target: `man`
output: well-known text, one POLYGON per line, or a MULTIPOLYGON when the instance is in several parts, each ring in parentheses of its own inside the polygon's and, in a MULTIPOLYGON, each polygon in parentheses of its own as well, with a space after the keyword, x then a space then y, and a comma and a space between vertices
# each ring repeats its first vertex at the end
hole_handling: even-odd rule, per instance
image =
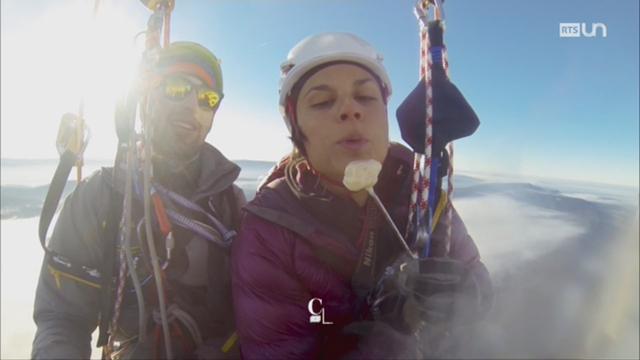
MULTIPOLYGON (((148 97, 147 129, 150 133, 152 151, 141 147, 138 154, 152 153, 153 176, 151 183, 163 206, 154 202, 151 225, 162 272, 160 280, 164 289, 164 305, 174 358, 233 357, 236 353, 229 351, 230 341, 225 342, 233 333, 228 262, 228 244, 239 222, 240 208, 246 203, 242 192, 234 183, 241 170, 205 140, 223 95, 222 75, 218 59, 204 47, 190 42, 175 42, 160 51, 148 97), (169 236, 165 233, 160 213, 167 215, 171 229, 169 236), (174 242, 171 247, 165 245, 169 239, 174 242)), ((116 164, 116 168, 104 168, 83 181, 65 201, 49 243, 49 248, 72 263, 82 264, 85 268, 110 269, 103 263, 112 264, 113 281, 110 293, 104 291, 111 281, 92 282, 53 266, 50 256, 45 257, 37 289, 34 312, 37 328, 32 351, 32 358, 89 358, 91 334, 99 323, 110 335, 103 355, 112 359, 166 357, 157 282, 151 264, 151 252, 146 239, 141 164, 135 168, 131 236, 127 247, 123 241, 122 209, 125 180, 124 164, 116 164), (130 273, 128 263, 136 267, 130 273), (109 294, 106 307, 104 294, 109 294)))

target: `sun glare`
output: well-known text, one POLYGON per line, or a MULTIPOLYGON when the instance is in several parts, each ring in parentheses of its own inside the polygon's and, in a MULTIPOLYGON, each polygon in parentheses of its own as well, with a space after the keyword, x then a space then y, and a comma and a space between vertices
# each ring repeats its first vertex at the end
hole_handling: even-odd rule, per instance
MULTIPOLYGON (((134 35, 145 27, 144 21, 134 21, 124 8, 113 2, 100 1, 97 12, 93 12, 94 2, 88 1, 67 3, 60 7, 53 7, 45 11, 40 18, 3 37, 3 72, 2 89, 3 105, 2 114, 3 132, 13 133, 13 137, 20 132, 38 130, 29 151, 24 151, 25 144, 20 145, 17 139, 6 139, 10 144, 3 144, 3 150, 15 145, 24 153, 40 157, 45 154, 55 155, 55 150, 52 145, 57 129, 57 122, 64 112, 78 113, 81 101, 84 101, 84 116, 93 134, 92 143, 101 142, 95 132, 108 131, 110 143, 116 144, 113 128, 113 110, 116 99, 125 94, 134 76, 138 59, 139 49, 134 43, 134 35), (29 126, 20 120, 29 117, 29 126)), ((98 146, 112 148, 116 145, 103 144, 98 146)))

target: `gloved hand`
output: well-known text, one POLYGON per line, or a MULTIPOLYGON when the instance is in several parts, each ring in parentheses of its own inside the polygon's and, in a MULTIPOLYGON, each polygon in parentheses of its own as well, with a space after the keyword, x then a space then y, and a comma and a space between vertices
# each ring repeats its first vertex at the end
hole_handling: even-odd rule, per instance
POLYGON ((449 323, 454 324, 465 324, 479 319, 486 311, 487 304, 491 302, 482 291, 482 288, 474 276, 474 266, 468 266, 456 260, 448 258, 429 258, 418 260, 417 269, 406 267, 403 275, 401 271, 400 277, 407 295, 402 310, 402 315, 405 323, 413 329, 420 325, 449 323))
MULTIPOLYGON (((473 322, 485 314, 491 301, 482 290, 487 284, 480 284, 474 273, 479 271, 473 266, 466 266, 460 262, 449 258, 428 258, 410 262, 398 267, 399 271, 383 281, 379 290, 372 301, 373 314, 376 319, 385 322, 406 333, 413 333, 427 325, 436 325, 457 323, 462 324, 473 322)), ((483 267, 479 270, 485 271, 483 267)))

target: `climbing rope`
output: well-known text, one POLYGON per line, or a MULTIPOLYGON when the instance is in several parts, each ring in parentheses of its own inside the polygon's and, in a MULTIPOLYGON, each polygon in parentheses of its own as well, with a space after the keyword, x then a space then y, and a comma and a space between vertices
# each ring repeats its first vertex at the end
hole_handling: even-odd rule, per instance
MULTIPOLYGON (((445 251, 448 254, 450 250, 451 237, 452 229, 452 224, 453 210, 452 201, 454 190, 453 178, 454 170, 454 145, 452 140, 448 145, 448 151, 449 163, 447 175, 448 182, 447 187, 447 210, 446 221, 447 229, 445 241, 446 247, 445 251)), ((446 47, 443 50, 443 65, 447 78, 449 78, 449 68, 448 57, 446 47)))
MULTIPOLYGON (((143 192, 144 198, 143 203, 147 244, 150 255, 158 298, 158 303, 164 340, 165 354, 167 358, 172 359, 173 353, 166 304, 167 298, 163 272, 160 266, 155 244, 152 223, 151 204, 152 200, 151 187, 153 146, 150 138, 151 132, 151 122, 148 118, 150 104, 147 90, 141 103, 141 120, 144 125, 143 142, 143 192)), ((161 28, 164 23, 164 46, 169 44, 169 28, 166 22, 169 18, 175 4, 173 0, 152 1, 155 8, 148 26, 148 33, 153 42, 147 41, 145 55, 148 72, 158 59, 152 55, 160 48, 159 38, 161 28), (163 19, 158 22, 151 19, 163 19)), ((162 234, 167 236, 170 234, 162 234)))
POLYGON ((420 26, 420 56, 419 79, 425 78, 426 95, 425 100, 426 107, 425 122, 425 154, 417 153, 414 154, 413 175, 410 209, 407 226, 407 235, 415 217, 416 239, 413 245, 416 248, 423 247, 428 248, 429 228, 431 215, 428 211, 428 200, 432 160, 433 106, 431 76, 432 59, 429 53, 428 20, 428 11, 429 5, 428 1, 421 0, 416 3, 414 11, 420 26), (425 211, 429 219, 425 218, 425 211))
MULTIPOLYGON (((435 56, 435 61, 442 61, 448 77, 448 63, 444 46, 439 53, 432 53, 429 35, 429 9, 433 5, 434 21, 444 21, 444 13, 441 0, 419 0, 414 8, 414 12, 419 22, 420 30, 420 65, 419 78, 424 79, 425 93, 425 153, 414 153, 413 174, 409 213, 406 233, 407 237, 415 222, 416 237, 413 246, 417 249, 422 249, 422 256, 429 256, 433 209, 431 203, 435 201, 435 189, 438 173, 437 168, 439 164, 433 153, 433 126, 434 120, 432 74, 435 56)), ((447 196, 450 200, 453 193, 453 184, 452 180, 453 170, 452 163, 453 145, 449 144, 449 155, 447 196)), ((447 250, 451 234, 452 210, 449 201, 446 220, 447 227, 446 236, 447 250)))
POLYGON ((138 150, 137 137, 134 133, 135 119, 128 129, 131 133, 126 144, 127 152, 127 182, 125 186, 125 198, 121 231, 125 233, 120 243, 120 269, 118 277, 118 284, 111 327, 111 338, 107 346, 105 353, 109 356, 113 349, 114 337, 118 324, 127 276, 127 266, 137 294, 139 310, 139 340, 144 340, 145 325, 144 302, 140 283, 132 263, 131 248, 131 243, 133 183, 133 176, 142 166, 143 180, 143 199, 145 236, 150 255, 150 260, 157 291, 160 323, 164 339, 165 354, 170 360, 173 356, 166 302, 167 295, 165 289, 163 271, 160 267, 153 234, 152 223, 152 205, 156 213, 156 217, 159 221, 167 243, 172 245, 167 247, 168 255, 171 253, 173 238, 161 200, 151 193, 152 168, 151 159, 153 150, 149 136, 151 131, 149 127, 150 121, 145 121, 149 112, 148 93, 153 84, 152 70, 157 60, 157 51, 161 48, 160 41, 160 35, 164 24, 163 39, 162 44, 166 47, 169 43, 171 13, 176 3, 172 0, 143 0, 144 5, 152 11, 147 24, 147 28, 145 32, 145 51, 143 55, 143 62, 140 70, 142 82, 138 96, 139 100, 137 106, 140 110, 137 114, 140 122, 143 124, 142 149, 138 150), (138 157, 141 161, 137 162, 138 157))

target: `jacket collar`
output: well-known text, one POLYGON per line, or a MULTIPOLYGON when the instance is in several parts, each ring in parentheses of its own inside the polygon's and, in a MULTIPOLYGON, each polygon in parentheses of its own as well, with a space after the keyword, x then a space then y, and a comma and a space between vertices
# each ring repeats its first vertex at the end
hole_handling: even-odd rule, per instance
MULTIPOLYGON (((228 159, 218 150, 213 146, 205 142, 202 147, 197 161, 199 162, 199 174, 194 188, 189 197, 192 201, 196 202, 202 199, 210 197, 224 190, 233 184, 238 177, 240 172, 240 167, 228 159)), ((124 173, 125 169, 123 164, 117 164, 119 167, 119 174, 115 180, 115 188, 120 192, 124 187, 124 173)), ((114 181, 110 175, 104 179, 112 186, 114 186, 114 181)), ((111 169, 105 168, 109 175, 113 173, 111 169)), ((175 190, 170 188, 169 190, 175 190)))
MULTIPOLYGON (((359 251, 355 243, 362 230, 365 208, 360 208, 353 200, 334 195, 327 191, 312 173, 301 170, 292 176, 298 181, 303 193, 314 193, 318 196, 302 196, 293 191, 283 176, 269 176, 270 180, 262 186, 254 199, 244 208, 249 212, 293 231, 312 243, 315 248, 327 250, 346 258, 357 258, 359 251)), ((412 152, 400 145, 394 143, 390 148, 379 177, 375 190, 389 211, 399 229, 403 231, 407 221, 410 189, 412 152)), ((286 164, 282 164, 274 170, 274 174, 283 174, 282 167, 286 164)))

